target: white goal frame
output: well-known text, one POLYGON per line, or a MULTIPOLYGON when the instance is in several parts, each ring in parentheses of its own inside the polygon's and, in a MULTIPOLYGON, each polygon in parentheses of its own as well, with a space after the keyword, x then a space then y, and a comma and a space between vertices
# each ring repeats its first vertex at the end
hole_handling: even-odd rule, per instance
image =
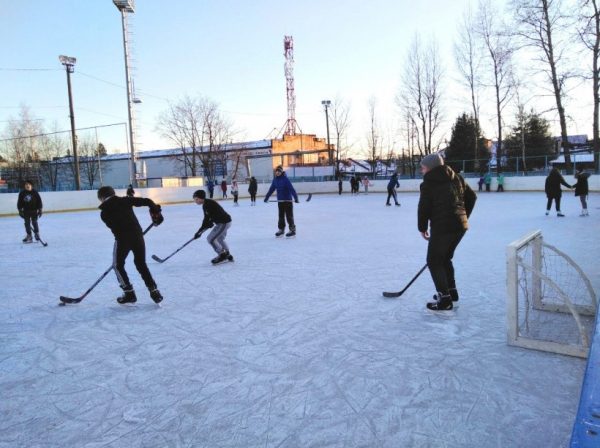
POLYGON ((590 281, 578 265, 567 255, 554 246, 544 243, 541 230, 536 230, 509 244, 506 251, 507 261, 507 341, 509 345, 578 357, 587 358, 590 344, 588 333, 581 321, 581 315, 594 316, 596 311, 598 302, 590 281), (532 273, 532 309, 551 312, 570 313, 573 317, 579 332, 581 344, 576 345, 530 338, 519 335, 519 267, 532 273), (591 306, 585 306, 573 304, 568 295, 555 281, 544 274, 542 270, 542 249, 549 250, 564 258, 566 262, 574 268, 581 277, 582 285, 587 291, 590 297, 591 306), (542 292, 542 280, 547 287, 551 287, 561 300, 562 304, 550 304, 544 303, 542 292), (518 252, 528 245, 532 245, 532 264, 529 265, 519 258, 518 252))

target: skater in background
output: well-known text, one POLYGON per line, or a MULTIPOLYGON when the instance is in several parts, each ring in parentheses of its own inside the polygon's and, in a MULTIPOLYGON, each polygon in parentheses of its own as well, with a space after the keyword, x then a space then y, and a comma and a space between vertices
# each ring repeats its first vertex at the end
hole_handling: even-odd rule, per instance
POLYGON ((503 173, 499 173, 497 176, 497 192, 504 192, 504 186, 503 188, 504 182, 504 177, 503 173))
POLYGON ((424 239, 428 241, 427 264, 437 292, 434 296, 434 302, 427 303, 427 308, 434 311, 443 310, 452 310, 453 302, 459 299, 452 260, 455 250, 468 228, 468 219, 473 209, 477 196, 460 175, 455 173, 450 167, 444 165, 444 161, 438 153, 428 155, 421 160, 421 168, 423 175, 423 181, 420 187, 420 195, 418 207, 418 229, 424 239))
POLYGON ((227 183, 225 179, 223 179, 220 185, 221 186, 222 194, 222 198, 225 199, 227 198, 227 183))
POLYGON ((149 206, 152 221, 156 227, 163 221, 160 207, 149 198, 122 197, 116 196, 113 188, 109 186, 104 186, 98 189, 97 196, 100 201, 101 219, 112 232, 115 238, 113 254, 113 268, 124 294, 116 299, 119 304, 135 303, 137 299, 134 289, 129 280, 125 267, 125 261, 129 252, 133 252, 135 265, 149 291, 150 296, 155 303, 159 303, 164 300, 152 276, 146 263, 146 252, 143 232, 132 207, 149 206))
POLYGON ((364 193, 367 194, 368 194, 368 188, 370 184, 370 182, 367 176, 363 176, 362 182, 364 189, 364 193))
POLYGON ((589 216, 588 212, 587 203, 587 197, 589 193, 588 179, 591 175, 589 173, 585 173, 582 169, 578 169, 575 174, 575 178, 577 181, 574 186, 575 192, 575 196, 579 196, 582 208, 580 216, 589 216))
POLYGON ((398 176, 397 172, 394 172, 391 177, 388 183, 387 188, 388 194, 386 204, 386 206, 391 206, 390 201, 391 198, 393 198, 396 206, 400 206, 400 204, 397 199, 397 194, 395 190, 399 185, 398 176))
POLYGON ((553 166, 545 181, 545 191, 547 199, 546 215, 549 215, 553 199, 555 202, 555 206, 557 214, 557 217, 562 217, 566 216, 561 211, 561 197, 562 195, 561 184, 569 188, 573 188, 564 179, 557 168, 553 166))
POLYGON ((297 203, 299 203, 297 194, 292 184, 283 170, 282 166, 277 166, 272 183, 265 197, 264 202, 268 202, 270 196, 276 189, 278 205, 278 230, 274 236, 280 237, 285 233, 286 220, 289 227, 289 232, 284 236, 293 238, 296 234, 296 227, 294 222, 293 209, 293 204, 292 199, 297 203))
POLYGON ((343 190, 343 184, 341 176, 339 177, 338 178, 338 194, 341 195, 343 190))
POLYGON ((134 197, 135 195, 135 190, 133 188, 132 184, 129 184, 129 185, 126 192, 126 196, 129 197, 134 197))
POLYGON ((484 177, 483 173, 482 175, 481 173, 478 183, 478 190, 479 192, 483 191, 484 177))
POLYGON ((214 191, 214 187, 215 185, 212 179, 209 179, 207 186, 209 193, 210 200, 211 199, 213 199, 214 191))
POLYGON ((236 179, 234 177, 233 181, 232 179, 231 192, 233 196, 234 206, 239 206, 238 201, 238 196, 239 192, 238 187, 238 183, 236 179))
POLYGON ((250 179, 248 191, 250 195, 251 202, 251 206, 255 206, 256 204, 256 198, 258 186, 257 188, 257 181, 256 179, 253 175, 250 179))
POLYGON ((361 180, 359 175, 357 173, 355 176, 354 189, 355 194, 358 196, 361 183, 361 180))
POLYGON ((24 223, 26 235, 22 243, 30 243, 33 241, 32 236, 32 226, 35 238, 38 242, 40 240, 38 220, 42 216, 43 206, 42 200, 38 192, 34 189, 31 181, 26 180, 23 186, 23 190, 21 190, 18 197, 17 206, 20 217, 24 219, 24 223))
POLYGON ((207 241, 218 255, 210 261, 213 264, 218 264, 225 261, 233 261, 233 256, 229 253, 229 248, 225 240, 228 230, 231 226, 232 220, 230 216, 216 201, 206 198, 206 194, 204 190, 196 190, 193 195, 194 202, 198 205, 202 205, 204 216, 201 226, 198 231, 193 235, 195 239, 199 238, 208 228, 214 228, 207 237, 207 241))
POLYGON ((351 195, 355 194, 354 193, 355 187, 354 188, 355 179, 352 175, 349 179, 351 195))
POLYGON ((484 179, 484 181, 486 189, 486 192, 490 192, 491 190, 492 177, 490 172, 489 171, 485 174, 484 179))

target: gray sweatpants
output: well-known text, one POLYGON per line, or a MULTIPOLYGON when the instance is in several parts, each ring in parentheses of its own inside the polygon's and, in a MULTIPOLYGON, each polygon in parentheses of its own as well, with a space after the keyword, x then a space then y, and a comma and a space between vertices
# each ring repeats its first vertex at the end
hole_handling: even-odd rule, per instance
POLYGON ((221 224, 215 224, 212 230, 207 237, 207 241, 213 248, 218 255, 224 251, 229 251, 229 248, 225 241, 226 236, 227 232, 231 225, 231 222, 227 223, 221 224))

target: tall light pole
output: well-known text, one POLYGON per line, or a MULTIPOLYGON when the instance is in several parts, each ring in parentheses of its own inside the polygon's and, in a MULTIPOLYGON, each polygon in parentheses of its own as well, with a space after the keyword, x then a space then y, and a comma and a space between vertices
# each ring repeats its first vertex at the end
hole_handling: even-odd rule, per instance
POLYGON ((74 159, 75 183, 76 190, 80 190, 80 178, 79 161, 77 149, 77 139, 75 125, 74 109, 73 104, 71 82, 70 74, 74 72, 74 66, 76 62, 76 58, 62 55, 60 55, 59 60, 66 69, 68 90, 70 117, 72 139, 73 155, 74 159))
POLYGON ((135 187, 137 187, 137 178, 135 160, 135 144, 132 114, 133 103, 132 96, 132 87, 129 69, 129 48, 127 36, 127 13, 134 13, 134 0, 112 0, 121 13, 122 21, 123 40, 125 67, 127 99, 128 111, 129 134, 130 156, 130 183, 135 187))
MULTIPOLYGON (((324 100, 320 103, 324 106, 326 118, 327 141, 327 145, 329 158, 329 160, 331 164, 333 158, 333 154, 330 143, 329 118, 328 120, 328 109, 331 105, 331 101, 329 100, 324 100)), ((338 168, 337 166, 337 162, 336 160, 336 165, 334 169, 334 176, 338 177, 337 176, 337 172, 338 168)))

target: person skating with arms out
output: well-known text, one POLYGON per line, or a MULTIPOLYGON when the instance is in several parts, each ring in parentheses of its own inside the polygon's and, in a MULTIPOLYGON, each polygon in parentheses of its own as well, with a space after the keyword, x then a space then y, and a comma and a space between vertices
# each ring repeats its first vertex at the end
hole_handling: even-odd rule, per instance
POLYGON ((420 197, 418 207, 418 229, 424 239, 428 241, 427 258, 427 264, 437 292, 434 296, 435 301, 427 303, 427 308, 434 311, 449 310, 453 309, 453 301, 457 301, 459 297, 456 287, 454 267, 452 261, 456 249, 468 228, 468 218, 473 210, 476 199, 476 195, 460 175, 444 164, 442 157, 438 153, 428 155, 421 160, 421 168, 423 175, 423 181, 420 187, 420 197))
POLYGON ((43 205, 42 200, 38 192, 34 189, 31 181, 24 181, 24 189, 19 194, 17 204, 20 217, 24 219, 24 222, 26 233, 23 243, 30 243, 33 241, 32 236, 32 228, 36 240, 40 242, 38 220, 42 215, 43 205))
POLYGON ((229 248, 225 240, 228 230, 231 226, 232 220, 230 216, 216 201, 206 198, 206 194, 204 190, 197 190, 193 195, 194 202, 198 205, 202 205, 204 216, 201 226, 193 237, 198 238, 209 228, 213 228, 207 238, 208 242, 218 255, 210 261, 215 265, 225 261, 233 261, 233 256, 229 253, 229 248))
POLYGON ((274 191, 277 190, 278 212, 278 230, 274 236, 280 237, 285 233, 286 220, 289 227, 289 231, 285 237, 294 237, 296 234, 296 227, 294 222, 293 209, 293 201, 299 204, 298 196, 291 182, 287 177, 281 166, 277 166, 272 183, 265 197, 264 202, 268 202, 269 198, 274 191))
POLYGON ((117 298, 117 302, 121 304, 134 303, 138 300, 125 268, 125 261, 129 252, 133 252, 135 265, 149 291, 152 300, 157 304, 161 302, 163 298, 146 264, 146 252, 143 232, 132 207, 146 206, 150 208, 150 212, 154 225, 159 225, 163 220, 160 206, 154 203, 150 198, 122 197, 116 196, 114 189, 109 186, 104 186, 98 189, 97 196, 100 201, 101 219, 112 232, 115 238, 113 254, 113 267, 120 285, 123 291, 123 295, 117 298))

